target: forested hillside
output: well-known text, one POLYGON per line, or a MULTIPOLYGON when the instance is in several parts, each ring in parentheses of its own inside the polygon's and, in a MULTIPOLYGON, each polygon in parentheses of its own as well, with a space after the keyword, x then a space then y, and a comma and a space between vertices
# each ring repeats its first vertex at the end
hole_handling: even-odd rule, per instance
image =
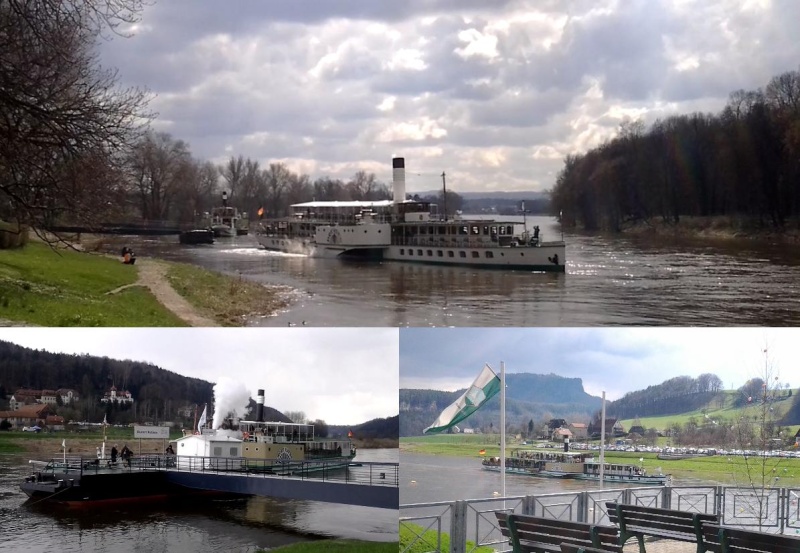
POLYGON ((399 427, 399 416, 375 419, 353 426, 329 425, 329 432, 332 437, 343 437, 347 436, 348 432, 352 432, 355 439, 377 439, 381 438, 394 439, 398 439, 399 427))
POLYGON ((184 404, 200 404, 213 402, 213 384, 200 379, 185 377, 150 364, 128 360, 117 360, 86 355, 73 355, 53 353, 21 347, 11 343, 0 341, 0 398, 4 398, 19 388, 46 389, 70 388, 77 391, 84 407, 83 412, 74 414, 82 419, 102 420, 100 398, 113 385, 119 389, 130 391, 135 399, 138 416, 143 420, 153 417, 167 419, 173 416, 175 411, 184 404))
POLYGON ((717 115, 697 113, 658 120, 647 130, 640 122, 624 124, 618 137, 587 153, 567 156, 552 193, 552 214, 563 212, 562 224, 581 225, 585 228, 619 230, 627 223, 654 220, 677 222, 684 216, 724 216, 779 230, 790 220, 800 215, 800 71, 791 71, 772 78, 763 90, 733 92, 726 107, 717 115))
POLYGON ((682 413, 698 409, 708 404, 722 390, 723 384, 719 377, 710 373, 706 373, 695 378, 687 376, 675 377, 657 385, 649 386, 643 390, 626 393, 621 399, 607 403, 606 411, 608 415, 621 419, 628 419, 640 416, 656 416, 682 413))

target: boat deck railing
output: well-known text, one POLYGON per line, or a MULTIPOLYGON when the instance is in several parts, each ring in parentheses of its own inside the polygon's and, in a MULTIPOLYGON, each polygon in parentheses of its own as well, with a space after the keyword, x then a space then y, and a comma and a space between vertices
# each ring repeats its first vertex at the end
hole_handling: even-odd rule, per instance
MULTIPOLYGON (((66 463, 61 459, 52 459, 47 466, 61 475, 105 474, 111 472, 156 471, 180 471, 196 473, 223 474, 253 477, 295 479, 350 483, 374 486, 399 487, 399 464, 388 462, 359 462, 344 458, 319 460, 297 461, 257 460, 240 457, 225 458, 164 455, 134 455, 129 462, 119 459, 113 464, 110 459, 82 458, 68 458, 66 463)), ((45 474, 48 470, 40 469, 45 474)))

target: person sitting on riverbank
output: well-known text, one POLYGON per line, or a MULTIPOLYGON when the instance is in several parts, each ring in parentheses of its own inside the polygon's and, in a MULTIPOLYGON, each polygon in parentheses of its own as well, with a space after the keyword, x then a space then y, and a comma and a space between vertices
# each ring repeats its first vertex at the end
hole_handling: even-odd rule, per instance
POLYGON ((132 249, 131 249, 126 246, 122 248, 122 259, 124 264, 135 264, 136 259, 135 254, 132 249))
POLYGON ((118 451, 115 443, 111 450, 111 463, 112 465, 116 465, 117 461, 118 451))

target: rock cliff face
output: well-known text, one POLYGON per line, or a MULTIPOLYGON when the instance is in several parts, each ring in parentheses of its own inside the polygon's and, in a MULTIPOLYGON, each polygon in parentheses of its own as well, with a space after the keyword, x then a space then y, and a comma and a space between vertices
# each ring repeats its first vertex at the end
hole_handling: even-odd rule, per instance
MULTIPOLYGON (((589 423, 593 413, 601 407, 601 399, 585 392, 581 378, 565 378, 554 374, 544 375, 525 373, 506 374, 507 398, 506 416, 509 423, 518 427, 526 426, 531 419, 536 424, 547 418, 562 417, 571 422, 589 423)), ((419 390, 401 389, 399 394, 400 406, 400 436, 420 435, 423 429, 431 423, 443 409, 458 398, 464 391, 449 392, 433 390, 419 390)), ((481 409, 459 426, 463 428, 480 428, 499 425, 500 398, 496 395, 481 409)))

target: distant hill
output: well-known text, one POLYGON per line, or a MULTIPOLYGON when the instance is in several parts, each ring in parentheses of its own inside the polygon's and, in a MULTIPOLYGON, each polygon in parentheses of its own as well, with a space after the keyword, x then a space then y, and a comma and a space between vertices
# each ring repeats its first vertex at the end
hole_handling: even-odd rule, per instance
POLYGON ((346 437, 351 430, 355 439, 397 439, 399 435, 399 415, 387 418, 377 418, 355 426, 329 425, 329 433, 331 437, 346 437))
MULTIPOLYGON (((585 392, 581 379, 561 377, 553 374, 541 375, 526 373, 506 374, 507 391, 506 419, 511 428, 524 429, 532 419, 535 423, 551 418, 564 418, 572 422, 589 422, 591 415, 601 407, 602 399, 585 392)), ((436 419, 442 410, 458 398, 465 390, 451 392, 428 390, 400 389, 400 436, 417 436, 436 419)), ((493 428, 499 424, 500 399, 498 395, 490 400, 487 404, 459 426, 463 428, 493 428)))

